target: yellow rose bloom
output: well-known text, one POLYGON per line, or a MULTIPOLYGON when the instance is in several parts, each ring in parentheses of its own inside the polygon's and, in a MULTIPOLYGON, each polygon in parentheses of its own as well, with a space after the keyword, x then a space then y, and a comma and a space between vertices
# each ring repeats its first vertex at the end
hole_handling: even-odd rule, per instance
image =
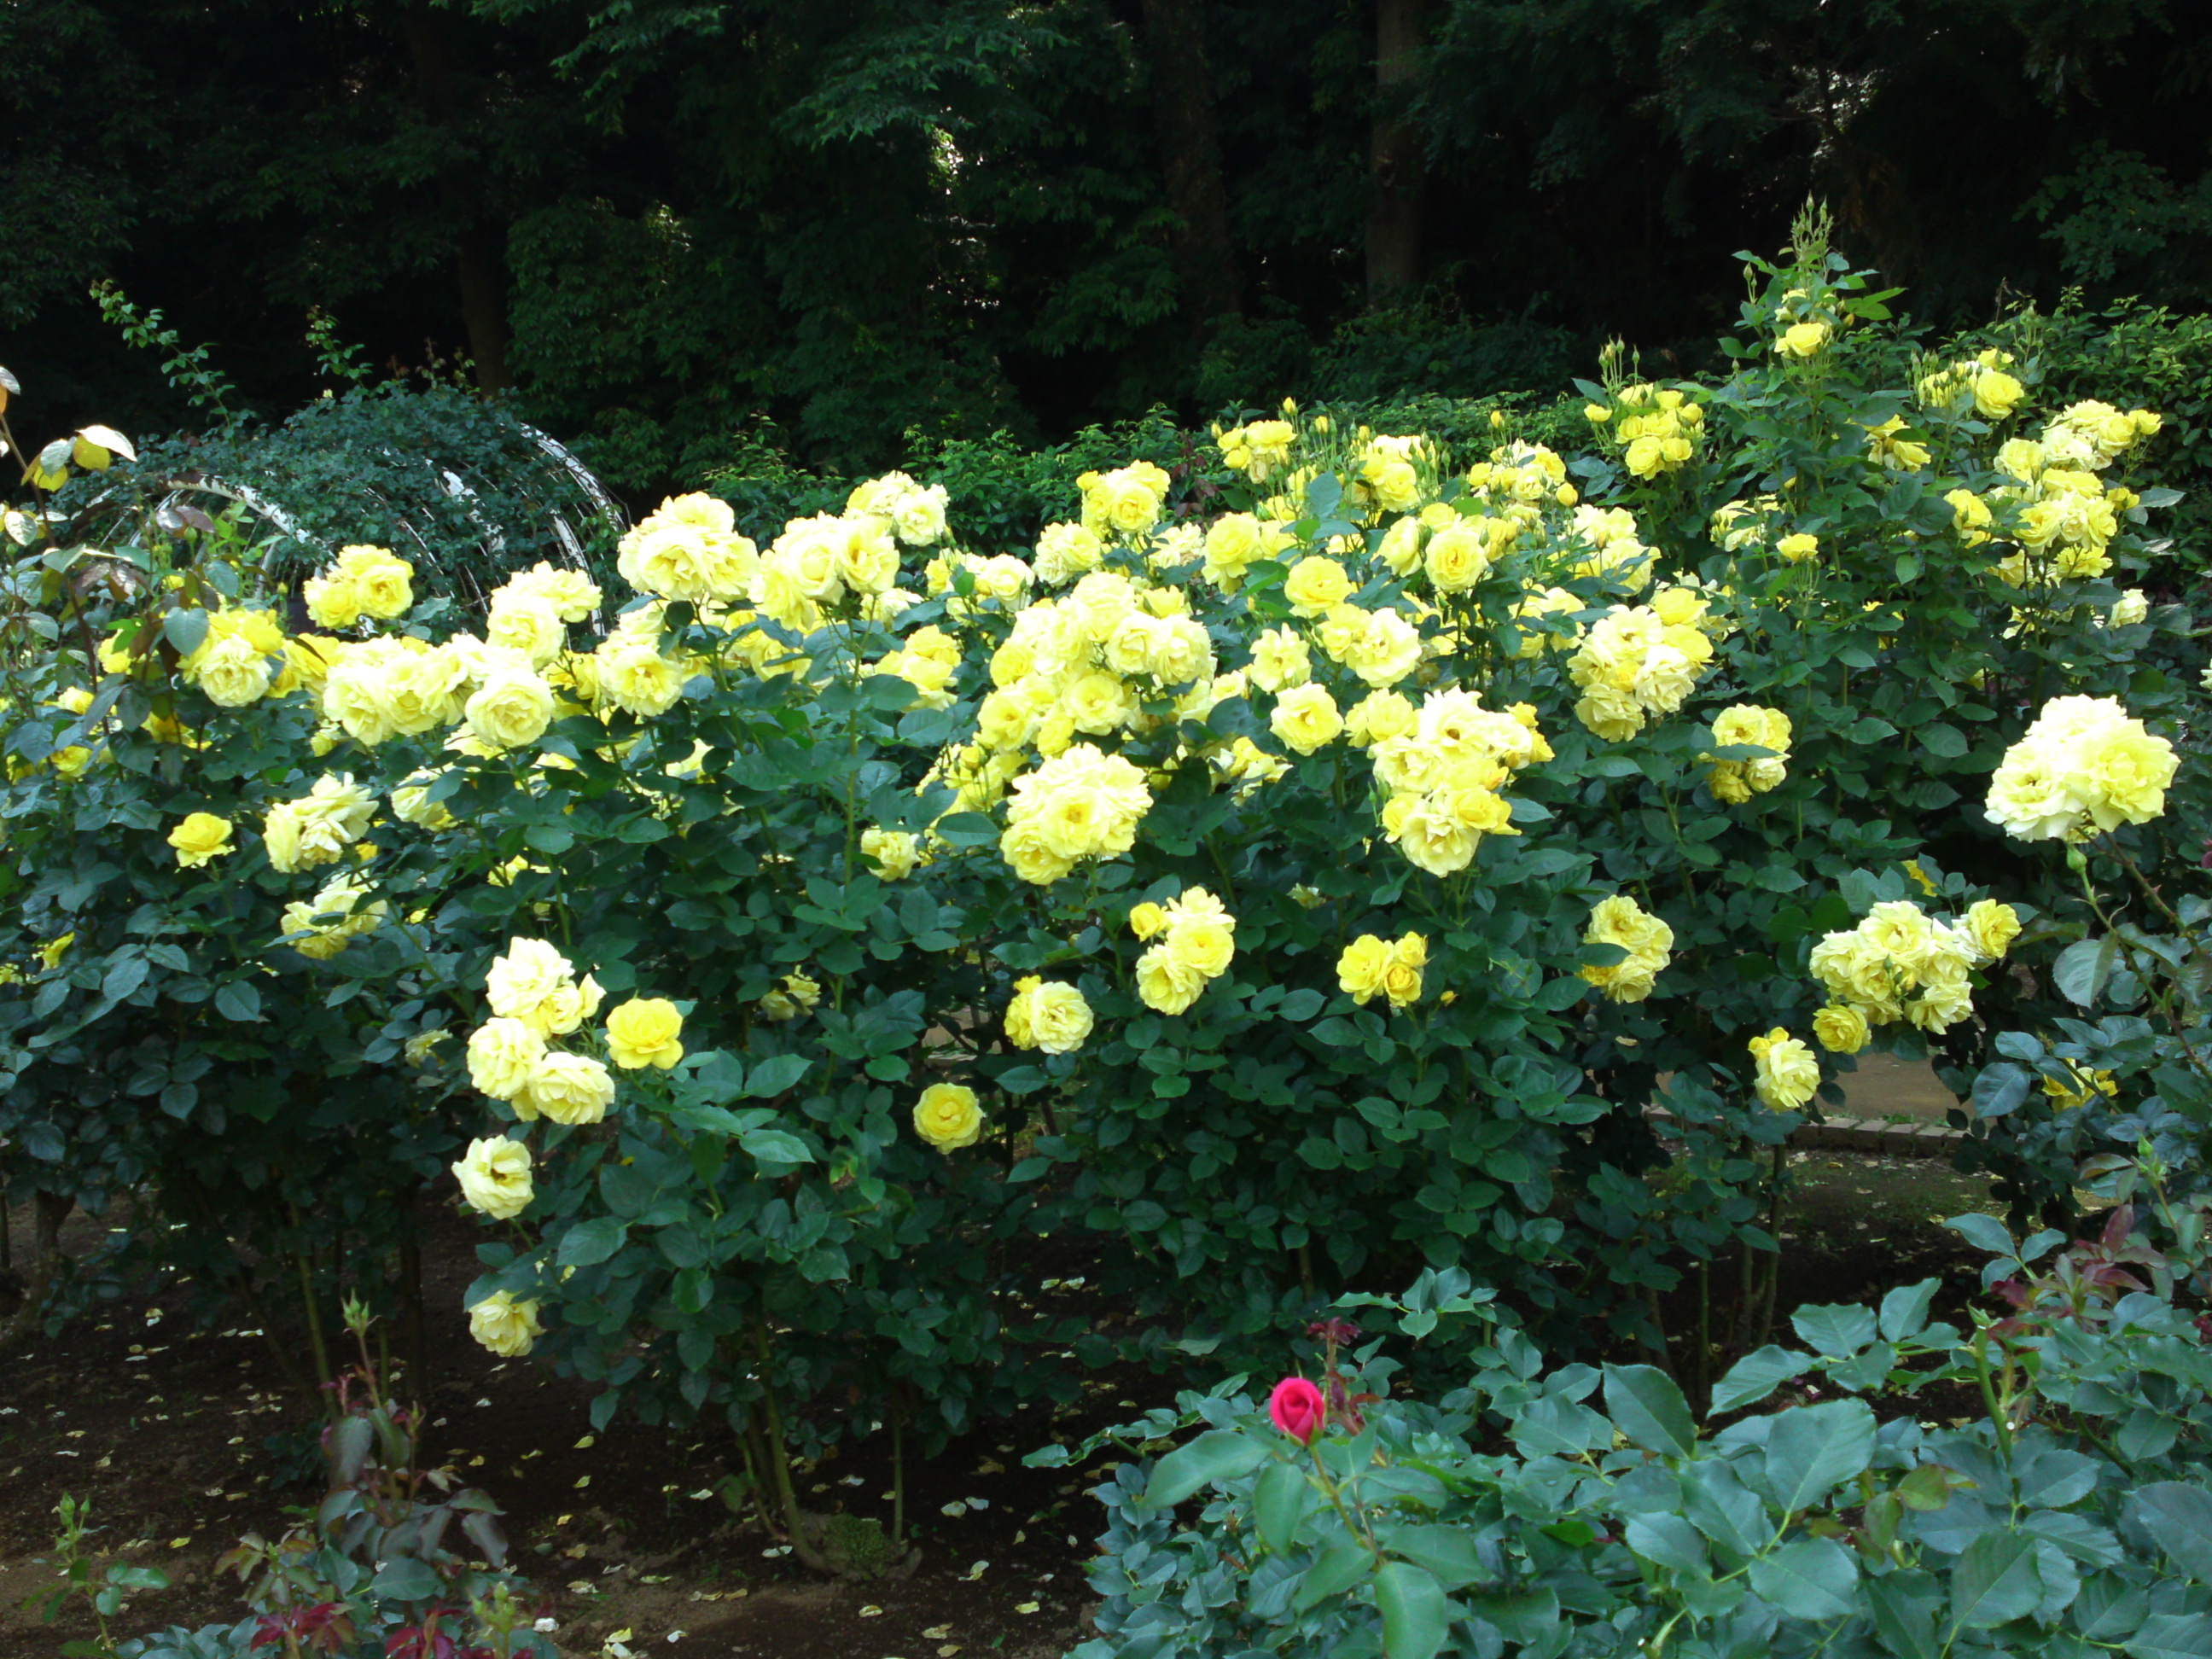
POLYGON ((1395 960, 1392 945, 1375 934, 1362 934, 1341 952, 1337 966, 1340 988, 1362 1006, 1384 993, 1386 977, 1395 960))
POLYGON ((467 1063, 473 1087, 493 1099, 514 1102, 524 1093, 547 1050, 544 1038, 538 1030, 519 1020, 504 1017, 492 1018, 470 1036, 466 1047, 467 1063))
POLYGON ((309 618, 316 626, 335 631, 347 630, 358 622, 362 613, 362 601, 351 581, 338 574, 321 574, 307 579, 301 591, 309 618))
POLYGON ((497 1220, 511 1219, 527 1207, 534 1196, 532 1154, 526 1145, 501 1136, 472 1140, 464 1158, 450 1166, 459 1184, 465 1201, 473 1208, 497 1220))
POLYGON ((532 1351, 536 1338, 544 1333, 537 1316, 542 1304, 536 1300, 517 1300, 510 1291, 500 1291, 469 1309, 471 1336, 489 1351, 507 1358, 525 1357, 532 1351))
POLYGON ((1139 958, 1136 973, 1139 995, 1146 1006, 1160 1012, 1172 1015, 1183 1012, 1200 997, 1208 981, 1205 975, 1173 954, 1164 941, 1148 949, 1139 958))
POLYGON ((1317 555, 1303 557, 1291 568, 1285 582, 1285 594, 1297 616, 1310 617, 1322 616, 1352 593, 1354 586, 1341 564, 1334 559, 1317 555))
POLYGON ((350 585, 362 615, 377 619, 392 619, 402 615, 412 604, 412 565, 387 550, 366 544, 341 548, 332 569, 350 585))
POLYGON ((1615 895, 1595 906, 1584 938, 1587 943, 1615 945, 1628 951, 1626 959, 1612 964, 1584 966, 1580 975, 1615 1001, 1640 1002, 1652 994, 1656 976, 1670 962, 1674 933, 1664 921, 1645 912, 1631 896, 1615 895))
POLYGON ((1775 343, 1775 349, 1782 355, 1800 359, 1808 359, 1817 355, 1827 344, 1831 333, 1829 325, 1824 322, 1814 320, 1797 323, 1786 327, 1775 343))
POLYGON ((876 864, 878 874, 886 881, 902 880, 912 873, 920 862, 921 850, 919 839, 913 832, 872 827, 862 832, 859 851, 876 864))
POLYGON ((1328 690, 1316 682, 1289 688, 1279 698, 1270 717, 1270 728, 1274 736, 1287 747, 1302 755, 1310 755, 1334 740, 1344 730, 1344 720, 1328 690))
POLYGON ((1963 926, 1980 954, 1990 961, 2002 958, 2021 931, 2021 923, 2016 911, 2008 904, 1986 899, 1977 902, 1967 909, 1963 926))
POLYGON ((1165 929, 1168 924, 1165 912, 1158 903, 1144 901, 1132 908, 1128 916, 1128 924, 1134 936, 1140 941, 1149 941, 1165 929))
POLYGON ((668 1071, 680 1061, 684 1051, 680 1037, 684 1018, 672 1002, 664 999, 632 999, 608 1012, 605 1028, 614 1065, 623 1069, 640 1069, 648 1066, 668 1071))
POLYGON ((169 834, 167 843, 175 849, 179 866, 196 868, 236 850, 230 839, 234 827, 227 820, 205 811, 196 811, 187 815, 169 834))
POLYGON ((1752 1039, 1748 1046, 1754 1060, 1755 1089, 1760 1101, 1772 1111, 1795 1111, 1812 1100, 1820 1083, 1819 1061, 1806 1043, 1791 1036, 1785 1028, 1776 1028, 1763 1036, 1752 1039))
POLYGON ((1021 980, 1006 1015, 1005 1027, 1009 1041, 1019 1048, 1040 1049, 1048 1054, 1070 1054, 1081 1047, 1093 1028, 1094 1016, 1079 988, 1064 983, 1042 981, 1036 975, 1021 980))
POLYGON ((974 1089, 960 1085, 939 1082, 924 1089, 913 1109, 912 1116, 916 1133, 931 1146, 943 1153, 973 1145, 981 1138, 983 1119, 974 1089))
POLYGON ((1188 915, 1172 920, 1162 946, 1175 961, 1208 981, 1226 972, 1235 955, 1234 921, 1215 915, 1188 915))
POLYGON ((579 1125, 599 1122, 614 1099, 615 1086, 606 1066, 595 1058, 551 1050, 541 1060, 513 1103, 519 1115, 527 1121, 538 1114, 562 1125, 579 1125))
POLYGON ((503 750, 534 744, 550 725, 556 711, 552 689, 544 678, 530 670, 516 667, 495 673, 465 702, 464 714, 470 731, 490 750, 503 750))
POLYGON ((1816 557, 1818 551, 1817 537, 1808 533, 1798 532, 1781 537, 1775 544, 1776 553, 1785 561, 1795 563, 1806 562, 1816 557))
POLYGON ((1390 961, 1384 975, 1383 989, 1394 1009, 1402 1009, 1419 1000, 1423 992, 1424 970, 1427 961, 1426 937, 1418 933, 1407 933, 1391 946, 1390 961))
POLYGON ((1832 1003, 1820 1008, 1814 1016, 1813 1024, 1816 1039, 1832 1053, 1854 1054, 1864 1049, 1871 1041, 1870 1029, 1863 1014, 1848 1004, 1832 1003))

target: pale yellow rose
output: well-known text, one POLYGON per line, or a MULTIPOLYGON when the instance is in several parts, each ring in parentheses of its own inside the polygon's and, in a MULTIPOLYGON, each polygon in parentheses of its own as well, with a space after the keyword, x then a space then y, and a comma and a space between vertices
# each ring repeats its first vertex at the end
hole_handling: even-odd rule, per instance
POLYGON ((1136 973, 1139 999, 1155 1011, 1171 1015, 1184 1012, 1203 992, 1207 978, 1172 954, 1166 942, 1152 946, 1140 956, 1136 973))
POLYGON ((536 1300, 518 1300, 509 1291, 499 1291, 469 1309, 471 1334, 482 1346, 505 1358, 520 1358, 531 1352, 537 1337, 544 1334, 538 1316, 541 1304, 536 1300))
POLYGON ((1340 988, 1362 1006, 1384 993, 1385 981, 1395 959, 1391 945, 1375 934, 1362 934, 1341 952, 1337 966, 1340 988))
POLYGON ((534 1196, 532 1154, 525 1144, 502 1137, 474 1139, 462 1159, 450 1165, 468 1205, 496 1220, 509 1220, 526 1209, 534 1196))
POLYGON ((481 1093, 501 1101, 518 1102, 546 1053, 545 1039, 538 1030, 519 1020, 503 1017, 492 1018, 471 1035, 465 1049, 471 1083, 481 1093))
POLYGON ((1302 755, 1310 755, 1334 740, 1344 730, 1344 720, 1328 690, 1317 683, 1310 682, 1288 689, 1279 698, 1270 717, 1270 730, 1281 743, 1302 755))
POLYGON ((1818 1010, 1812 1019, 1815 1036, 1823 1047, 1833 1053, 1850 1054, 1863 1050, 1872 1040, 1867 1018, 1860 1011, 1846 1004, 1832 1003, 1818 1010))
POLYGON ((496 673, 467 700, 463 712, 470 731, 489 749, 501 751, 532 744, 544 735, 556 711, 551 686, 541 677, 528 670, 515 668, 496 673))
POLYGON ((514 1102, 519 1115, 526 1119, 534 1113, 562 1125, 580 1125, 601 1121, 615 1096, 614 1082, 605 1064, 592 1057, 556 1051, 547 1053, 531 1074, 525 1089, 514 1102))

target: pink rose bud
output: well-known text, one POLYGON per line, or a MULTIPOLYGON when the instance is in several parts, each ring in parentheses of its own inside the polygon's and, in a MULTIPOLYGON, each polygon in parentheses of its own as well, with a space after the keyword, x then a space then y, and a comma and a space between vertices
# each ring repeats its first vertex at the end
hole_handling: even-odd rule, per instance
POLYGON ((1314 1383, 1300 1376, 1290 1376, 1279 1382, 1271 1395, 1268 1409, 1272 1420, 1282 1432, 1302 1443, 1310 1443, 1326 1426, 1326 1409, 1322 1392, 1314 1383))

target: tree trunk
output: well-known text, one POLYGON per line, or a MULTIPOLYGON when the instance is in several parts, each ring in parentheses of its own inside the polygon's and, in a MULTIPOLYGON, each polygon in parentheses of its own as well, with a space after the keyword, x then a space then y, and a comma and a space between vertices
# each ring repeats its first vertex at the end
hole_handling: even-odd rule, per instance
MULTIPOLYGON (((507 389, 514 383, 507 362, 500 228, 486 214, 470 169, 453 165, 439 174, 438 187, 455 235, 463 320, 478 388, 488 392, 507 389)), ((400 26, 415 64, 417 85, 426 118, 434 128, 453 125, 461 100, 447 17, 440 11, 411 8, 400 13, 400 26)))
POLYGON ((75 1206, 69 1196, 40 1191, 34 1194, 33 1254, 23 1303, 7 1320, 0 1322, 0 1355, 4 1355, 22 1344, 40 1326, 48 1300, 65 1261, 59 1240, 62 1227, 75 1206))
POLYGON ((1370 150, 1371 203, 1366 233, 1368 300, 1371 307, 1384 304, 1421 281, 1421 222, 1425 179, 1425 158, 1420 134, 1403 117, 1413 85, 1425 21, 1426 0, 1376 0, 1376 106, 1370 150))
POLYGON ((1175 218, 1172 244, 1186 314, 1194 331, 1201 332, 1214 319, 1241 313, 1241 284, 1230 226, 1225 188, 1197 0, 1143 0, 1144 26, 1153 81, 1156 123, 1169 204, 1175 218))

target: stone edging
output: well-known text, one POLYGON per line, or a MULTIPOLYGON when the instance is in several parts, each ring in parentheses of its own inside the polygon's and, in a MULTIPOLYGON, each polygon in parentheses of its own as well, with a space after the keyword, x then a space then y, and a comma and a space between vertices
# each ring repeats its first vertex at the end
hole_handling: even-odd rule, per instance
MULTIPOLYGON (((1935 1122, 1895 1123, 1881 1120, 1837 1119, 1801 1125, 1791 1133, 1789 1144, 1799 1149, 1850 1151, 1906 1158, 1948 1157, 1965 1138, 1963 1132, 1935 1122)), ((1650 1120, 1662 1133, 1673 1126, 1672 1114, 1654 1112, 1650 1120)))

